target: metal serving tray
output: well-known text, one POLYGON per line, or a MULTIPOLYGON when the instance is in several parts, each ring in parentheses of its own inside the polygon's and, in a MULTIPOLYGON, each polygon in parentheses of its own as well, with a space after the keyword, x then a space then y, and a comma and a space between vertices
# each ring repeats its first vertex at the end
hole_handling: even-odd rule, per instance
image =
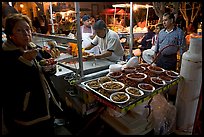
MULTIPOLYGON (((155 90, 151 92, 147 92, 142 90, 144 93, 144 95, 138 97, 134 97, 130 95, 130 100, 128 102, 121 104, 117 104, 111 101, 110 98, 100 93, 99 91, 100 87, 99 89, 94 89, 88 86, 87 83, 94 80, 97 80, 101 77, 93 79, 82 82, 81 83, 85 89, 92 93, 92 95, 94 95, 97 100, 103 103, 104 103, 109 106, 113 106, 111 107, 118 110, 119 107, 119 111, 127 111, 134 108, 137 105, 145 101, 150 99, 151 98, 155 95, 161 92, 163 92, 167 90, 178 83, 182 78, 180 75, 178 77, 174 79, 170 82, 163 86, 159 86, 155 87, 155 90)), ((125 88, 129 86, 125 86, 123 90, 120 90, 124 92, 125 92, 125 88)), ((138 82, 138 84, 141 83, 143 82, 138 82)), ((116 81, 118 80, 114 79, 112 79, 116 81)))

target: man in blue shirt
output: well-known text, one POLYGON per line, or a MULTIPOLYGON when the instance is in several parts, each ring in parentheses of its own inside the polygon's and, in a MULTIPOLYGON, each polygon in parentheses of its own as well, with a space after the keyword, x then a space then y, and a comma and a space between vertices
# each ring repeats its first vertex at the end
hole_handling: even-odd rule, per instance
POLYGON ((175 19, 174 14, 169 13, 165 13, 163 16, 163 23, 164 29, 161 30, 158 36, 158 42, 156 46, 155 55, 158 54, 158 58, 156 60, 156 65, 163 68, 167 70, 172 70, 176 71, 177 65, 177 52, 180 51, 180 56, 182 55, 185 50, 186 46, 185 41, 185 36, 183 30, 182 30, 178 27, 175 24, 175 19))

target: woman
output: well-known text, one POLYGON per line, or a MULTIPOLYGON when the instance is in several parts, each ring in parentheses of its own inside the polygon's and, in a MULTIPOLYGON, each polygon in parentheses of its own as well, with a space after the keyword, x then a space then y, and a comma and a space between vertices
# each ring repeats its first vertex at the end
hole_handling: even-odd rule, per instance
POLYGON ((5 32, 8 40, 3 43, 1 57, 2 69, 4 74, 2 78, 3 83, 1 84, 5 90, 2 91, 3 95, 3 112, 5 125, 8 130, 10 134, 29 135, 52 135, 54 130, 52 130, 53 126, 52 115, 50 111, 50 105, 52 101, 58 106, 57 108, 61 109, 59 103, 57 102, 51 89, 50 82, 46 79, 41 67, 36 59, 38 56, 38 52, 35 47, 35 44, 31 42, 32 40, 32 26, 31 21, 26 15, 18 14, 14 14, 6 17, 5 28, 5 32))

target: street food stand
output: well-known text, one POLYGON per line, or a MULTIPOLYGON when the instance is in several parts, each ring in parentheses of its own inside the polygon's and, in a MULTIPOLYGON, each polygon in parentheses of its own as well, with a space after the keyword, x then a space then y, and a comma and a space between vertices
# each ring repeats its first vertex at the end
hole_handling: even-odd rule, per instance
MULTIPOLYGON (((106 111, 105 111, 101 114, 101 118, 110 125, 117 131, 121 134, 145 134, 152 130, 153 129, 152 122, 151 110, 149 107, 149 111, 146 113, 149 113, 147 117, 144 115, 139 115, 136 109, 134 112, 134 109, 145 102, 150 100, 156 95, 163 92, 167 92, 170 88, 178 84, 182 78, 179 74, 175 72, 175 76, 170 78, 170 76, 166 74, 169 72, 166 70, 159 74, 154 73, 149 70, 147 66, 146 66, 144 70, 138 69, 139 70, 134 72, 135 74, 136 72, 143 73, 147 74, 147 77, 142 81, 138 82, 134 80, 127 78, 127 75, 131 73, 129 71, 129 73, 122 71, 122 75, 120 77, 114 78, 113 77, 112 81, 117 82, 121 82, 125 85, 122 89, 118 91, 114 91, 110 92, 111 91, 105 90, 102 86, 96 87, 92 87, 88 84, 96 81, 100 82, 100 79, 104 77, 104 76, 98 77, 96 78, 83 81, 82 83, 78 85, 80 90, 81 91, 85 92, 93 97, 105 106, 106 106, 106 111), (154 89, 150 92, 143 90, 144 94, 141 96, 136 97, 134 96, 130 96, 130 99, 126 102, 118 103, 111 100, 111 94, 113 94, 117 92, 121 92, 126 93, 126 88, 131 87, 138 88, 138 85, 142 83, 146 83, 149 84, 154 85, 155 89, 154 89), (150 80, 152 76, 153 77, 161 77, 159 76, 167 77, 171 79, 163 85, 158 85, 154 83, 150 80), (111 113, 117 113, 116 115, 111 113), (144 126, 143 128, 141 127, 144 126)), ((110 76, 111 75, 106 75, 106 76, 110 76)), ((141 65, 143 64, 139 64, 139 66, 141 65)), ((135 67, 138 68, 140 67, 135 67)), ((148 104, 147 107, 148 109, 148 104)))
MULTIPOLYGON (((110 72, 109 67, 111 64, 115 64, 118 62, 112 62, 104 59, 87 61, 83 59, 81 47, 80 35, 73 39, 66 37, 51 35, 33 33, 35 43, 39 46, 44 46, 44 42, 50 40, 54 40, 59 43, 58 48, 62 51, 60 52, 66 53, 68 42, 77 43, 78 49, 78 57, 73 57, 72 55, 66 54, 61 57, 57 58, 58 61, 57 72, 52 78, 53 81, 59 93, 64 100, 68 107, 71 107, 83 115, 87 115, 91 113, 96 111, 98 107, 104 107, 106 111, 100 112, 100 118, 110 125, 117 131, 121 134, 145 134, 152 130, 152 118, 150 114, 147 118, 138 114, 134 109, 145 102, 151 100, 153 96, 157 95, 159 93, 164 92, 176 85, 182 80, 182 76, 178 75, 164 85, 161 86, 155 85, 155 89, 150 92, 144 92, 145 94, 139 97, 134 97, 130 96, 130 98, 127 102, 123 103, 114 103, 110 98, 110 93, 105 95, 100 92, 101 87, 97 89, 94 89, 89 86, 88 87, 88 83, 95 80, 98 81, 102 77, 106 76, 110 72), (122 115, 118 117, 111 116, 109 111, 110 109, 122 115)), ((112 81, 122 82, 124 85, 123 89, 120 90, 120 92, 127 92, 124 90, 128 87, 137 87, 141 82, 136 82, 127 78, 127 73, 122 71, 122 76, 119 78, 112 78, 112 81)), ((160 75, 143 71, 148 77, 142 81, 148 83, 154 84, 150 81, 150 77, 156 77, 160 75)), ((162 74, 166 75, 167 70, 164 70, 162 74)), ((76 4, 77 13, 79 13, 78 9, 76 4)), ((77 26, 77 31, 79 30, 79 26, 77 26)), ((147 67, 144 69, 148 70, 147 67)))

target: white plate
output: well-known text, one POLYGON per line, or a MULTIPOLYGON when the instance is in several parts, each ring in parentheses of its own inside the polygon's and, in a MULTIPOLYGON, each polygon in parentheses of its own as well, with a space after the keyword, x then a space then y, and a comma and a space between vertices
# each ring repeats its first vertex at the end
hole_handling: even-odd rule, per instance
POLYGON ((160 78, 158 77, 151 77, 150 79, 154 84, 162 86, 166 84, 166 82, 160 78), (159 83, 153 80, 154 79, 159 80, 163 83, 159 83))
POLYGON ((127 73, 130 73, 136 71, 136 68, 134 67, 126 67, 122 68, 123 71, 127 73))
POLYGON ((168 83, 172 82, 172 78, 168 76, 162 76, 164 75, 158 77, 163 80, 167 83, 168 83), (170 78, 170 80, 167 80, 167 78, 170 78))
POLYGON ((155 66, 148 66, 147 68, 151 71, 157 74, 159 74, 165 71, 163 68, 155 66), (160 70, 156 70, 151 68, 154 67, 161 69, 160 70))
POLYGON ((122 76, 124 74, 120 71, 118 72, 110 72, 106 75, 112 78, 118 78, 122 76), (118 75, 113 75, 115 74, 120 74, 118 75))
POLYGON ((142 70, 142 72, 146 70, 146 68, 142 66, 138 66, 137 68, 136 66, 136 72, 141 72, 142 70))
POLYGON ((116 93, 112 93, 110 96, 110 99, 112 102, 121 104, 122 103, 126 103, 130 98, 130 97, 127 93, 123 92, 114 92, 116 93), (126 99, 122 99, 120 100, 121 95, 122 96, 126 97, 124 98, 126 99), (113 99, 116 98, 118 99, 119 97, 119 100, 113 99))
POLYGON ((138 88, 142 90, 143 91, 149 92, 153 92, 155 89, 156 88, 152 85, 147 83, 139 83, 138 86, 138 88), (144 89, 142 86, 150 86, 151 88, 151 90, 144 89))
POLYGON ((143 81, 146 77, 147 79, 147 75, 144 73, 129 73, 131 74, 127 74, 126 77, 132 80, 135 80, 139 82, 143 81), (135 75, 138 74, 143 75, 143 78, 139 78, 131 77, 131 75, 135 75))
POLYGON ((101 85, 102 88, 108 91, 113 92, 122 90, 125 86, 122 82, 112 81, 108 81, 110 82, 106 82, 102 84, 101 85), (117 86, 117 85, 121 87, 120 88, 116 88, 113 86, 117 86))
POLYGON ((166 75, 168 75, 170 77, 175 78, 179 77, 179 74, 177 72, 168 70, 166 71, 166 75))
POLYGON ((127 93, 133 96, 138 97, 144 95, 144 92, 137 88, 133 87, 127 87, 125 90, 127 93), (132 92, 129 91, 132 90, 132 92), (135 95, 135 93, 136 93, 136 94, 135 95))
POLYGON ((98 80, 93 80, 88 82, 87 81, 86 85, 93 89, 97 89, 100 88, 100 82, 99 84, 98 80))
POLYGON ((111 81, 111 78, 107 76, 103 76, 103 77, 98 78, 98 81, 100 84, 111 81))

